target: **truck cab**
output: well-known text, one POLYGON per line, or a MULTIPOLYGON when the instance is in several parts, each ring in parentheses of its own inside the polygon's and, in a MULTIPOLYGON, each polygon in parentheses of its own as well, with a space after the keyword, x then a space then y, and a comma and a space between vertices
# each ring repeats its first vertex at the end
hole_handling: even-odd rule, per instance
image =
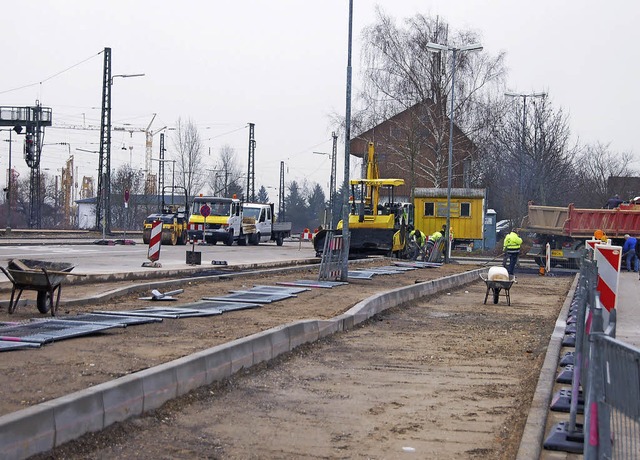
POLYGON ((242 204, 239 199, 207 196, 199 196, 194 198, 193 203, 193 211, 189 219, 189 238, 204 241, 209 244, 215 244, 220 241, 227 245, 232 245, 234 241, 240 242, 242 235, 242 215, 241 217, 242 204))
POLYGON ((250 244, 258 244, 262 242, 267 242, 271 240, 272 224, 273 221, 272 208, 269 204, 253 203, 243 203, 243 223, 255 226, 255 230, 250 234, 249 241, 250 244))

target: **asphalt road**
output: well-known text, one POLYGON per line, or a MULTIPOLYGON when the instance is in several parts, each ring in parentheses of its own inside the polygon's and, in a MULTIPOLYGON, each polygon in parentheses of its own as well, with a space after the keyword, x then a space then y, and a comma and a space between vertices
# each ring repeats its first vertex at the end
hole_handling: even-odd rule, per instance
MULTIPOLYGON (((74 273, 103 274, 157 270, 173 270, 190 267, 186 262, 186 252, 191 250, 193 246, 161 246, 160 259, 161 268, 146 268, 141 265, 147 261, 148 247, 143 244, 110 246, 90 244, 58 244, 51 242, 44 244, 32 241, 17 245, 0 245, 0 264, 6 267, 8 261, 15 258, 22 259, 34 259, 50 261, 75 263, 74 273)), ((241 247, 220 245, 196 245, 194 249, 201 252, 202 266, 211 266, 212 261, 225 261, 230 265, 239 265, 311 259, 315 257, 315 252, 310 242, 286 242, 280 247, 272 243, 241 247)), ((6 278, 0 274, 2 281, 6 278)))

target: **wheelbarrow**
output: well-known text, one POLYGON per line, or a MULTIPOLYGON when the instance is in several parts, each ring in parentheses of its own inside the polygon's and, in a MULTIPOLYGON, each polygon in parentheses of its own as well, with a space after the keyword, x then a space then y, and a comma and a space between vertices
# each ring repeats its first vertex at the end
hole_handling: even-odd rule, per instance
POLYGON ((493 303, 496 304, 499 302, 500 292, 504 290, 504 296, 506 297, 507 303, 510 307, 510 289, 515 281, 515 277, 512 275, 509 280, 490 280, 484 275, 480 273, 480 278, 484 281, 487 287, 484 302, 485 305, 491 291, 493 298, 493 303))
POLYGON ((23 290, 37 290, 37 298, 36 305, 39 312, 45 314, 50 311, 52 316, 55 316, 60 298, 61 283, 68 275, 75 275, 70 273, 74 267, 72 263, 43 261, 24 259, 12 259, 6 269, 0 265, 0 269, 13 284, 8 311, 11 315, 15 311, 23 290), (14 296, 17 290, 17 297, 14 296))

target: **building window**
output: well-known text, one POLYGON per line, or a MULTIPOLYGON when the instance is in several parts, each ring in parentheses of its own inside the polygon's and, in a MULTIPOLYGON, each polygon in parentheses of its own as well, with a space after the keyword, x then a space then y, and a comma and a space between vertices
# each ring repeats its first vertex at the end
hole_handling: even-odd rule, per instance
POLYGON ((425 202, 424 205, 424 216, 434 216, 435 214, 435 203, 431 202, 425 202))
POLYGON ((470 217, 471 215, 471 203, 465 202, 467 203, 464 202, 460 203, 460 217, 470 217))

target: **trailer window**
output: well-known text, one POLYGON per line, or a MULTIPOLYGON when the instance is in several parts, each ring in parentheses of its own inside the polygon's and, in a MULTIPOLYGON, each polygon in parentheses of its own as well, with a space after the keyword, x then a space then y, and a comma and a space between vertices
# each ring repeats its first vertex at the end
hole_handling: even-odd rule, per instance
POLYGON ((431 202, 425 202, 424 205, 424 216, 434 216, 435 214, 435 203, 431 202))
POLYGON ((471 213, 471 203, 465 202, 467 203, 464 202, 460 203, 460 217, 470 217, 471 213))

